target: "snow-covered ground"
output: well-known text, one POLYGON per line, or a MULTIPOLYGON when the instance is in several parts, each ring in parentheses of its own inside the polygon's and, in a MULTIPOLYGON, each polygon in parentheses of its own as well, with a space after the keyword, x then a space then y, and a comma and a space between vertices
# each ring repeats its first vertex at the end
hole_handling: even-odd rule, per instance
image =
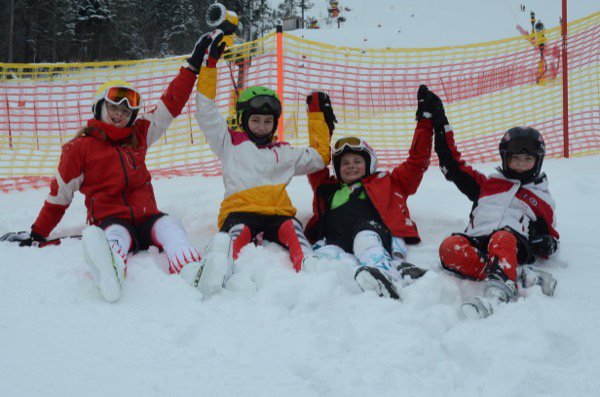
MULTIPOLYGON (((600 387, 600 344, 597 337, 600 326, 600 269, 597 250, 600 191, 600 156, 547 160, 544 165, 557 206, 558 229, 561 234, 561 249, 553 259, 536 264, 553 273, 558 282, 556 295, 549 299, 536 287, 524 291, 522 300, 502 307, 488 319, 473 322, 458 316, 461 299, 478 291, 479 286, 441 271, 436 250, 444 237, 465 227, 471 203, 433 167, 428 171, 418 193, 408 201, 412 216, 417 223, 424 242, 410 248, 408 260, 430 270, 425 277, 401 291, 403 302, 378 298, 372 293, 361 293, 351 280, 352 270, 335 263, 319 272, 294 274, 286 251, 275 245, 245 248, 226 290, 207 301, 177 276, 168 276, 165 256, 153 250, 130 257, 125 294, 117 304, 103 302, 83 262, 80 240, 65 240, 62 245, 40 249, 0 242, 0 396, 241 396, 596 396, 600 387)), ((557 26, 561 0, 432 1, 342 0, 339 5, 353 8, 343 29, 305 31, 308 38, 345 46, 410 47, 465 44, 516 36, 516 22, 528 28, 531 9, 550 27, 557 26)), ((203 249, 216 230, 216 219, 223 192, 221 178, 183 177, 153 182, 160 209, 180 218, 194 241, 203 249)), ((47 189, 0 194, 0 233, 29 229, 47 194, 47 189)), ((85 210, 79 194, 53 236, 76 234, 84 228, 85 210)), ((310 217, 312 196, 305 177, 298 177, 288 188, 303 223, 310 217)), ((598 1, 569 1, 569 20, 599 11, 598 1)), ((488 172, 497 164, 479 164, 478 169, 488 172)), ((312 0, 323 9, 325 0, 312 0)))
MULTIPOLYGON (((431 269, 424 278, 402 290, 403 302, 379 298, 371 293, 360 293, 351 278, 351 270, 338 264, 314 273, 294 273, 286 251, 274 245, 245 248, 226 290, 208 300, 178 277, 166 274, 166 258, 155 250, 130 257, 127 282, 123 297, 117 304, 107 304, 95 289, 83 261, 80 242, 73 239, 53 248, 21 248, 9 243, 0 243, 0 344, 1 359, 0 392, 3 396, 128 395, 161 396, 205 395, 232 396, 367 396, 371 395, 454 396, 595 396, 600 387, 600 346, 597 335, 600 324, 600 268, 597 262, 597 234, 600 156, 546 161, 545 166, 556 202, 562 246, 556 257, 537 265, 552 272, 559 283, 553 299, 543 295, 537 286, 525 291, 526 298, 500 308, 492 317, 481 321, 464 320, 458 315, 461 298, 478 291, 474 283, 460 280, 439 268, 437 248, 444 237, 465 227, 470 204, 435 166, 428 171, 418 193, 408 201, 424 242, 409 249, 409 261, 431 269)), ((160 208, 180 218, 199 246, 206 244, 215 229, 216 216, 223 191, 220 178, 188 177, 154 182, 160 208)), ((41 189, 2 195, 0 202, 0 232, 29 228, 47 193, 41 189)), ((303 222, 311 212, 311 192, 305 178, 297 178, 288 188, 303 222)), ((85 211, 80 194, 54 235, 76 234, 82 229, 85 211)), ((479 165, 478 169, 491 172, 493 164, 479 165)))

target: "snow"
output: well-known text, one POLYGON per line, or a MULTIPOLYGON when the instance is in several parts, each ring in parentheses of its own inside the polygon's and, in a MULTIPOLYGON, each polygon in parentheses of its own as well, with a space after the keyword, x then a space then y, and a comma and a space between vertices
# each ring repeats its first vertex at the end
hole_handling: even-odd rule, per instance
MULTIPOLYGON (((308 29, 289 31, 293 35, 315 41, 324 42, 337 46, 365 48, 414 48, 465 45, 508 38, 521 35, 516 28, 517 24, 531 31, 530 12, 534 11, 537 19, 541 19, 547 29, 557 27, 562 13, 562 0, 449 0, 339 0, 340 15, 348 19, 338 29, 336 21, 328 25, 327 16, 328 0, 313 0, 314 7, 306 11, 304 15, 319 19, 320 29, 308 29), (525 11, 521 11, 520 5, 525 5, 525 11), (347 7, 352 11, 344 11, 347 7)), ((600 11, 599 2, 591 0, 569 0, 568 5, 567 21, 572 21, 600 11)), ((272 4, 279 1, 271 0, 272 4)))
MULTIPOLYGON (((104 396, 108 395, 179 396, 190 395, 223 396, 441 396, 595 396, 600 388, 600 345, 596 339, 600 324, 600 267, 596 264, 600 155, 580 158, 546 160, 544 165, 557 206, 558 229, 561 234, 561 248, 555 257, 536 265, 553 273, 559 284, 554 298, 543 295, 537 286, 521 292, 524 296, 517 302, 500 307, 492 317, 479 321, 464 320, 458 313, 462 299, 479 292, 481 286, 457 278, 441 269, 436 251, 444 237, 465 227, 471 203, 434 166, 429 169, 417 194, 409 199, 409 208, 424 241, 409 248, 408 260, 430 270, 423 278, 401 290, 402 302, 379 298, 371 293, 361 293, 352 280, 352 268, 334 262, 316 272, 294 273, 286 251, 274 244, 244 248, 226 290, 207 300, 177 276, 168 276, 166 258, 155 249, 130 257, 126 285, 122 299, 114 305, 102 300, 84 264, 80 240, 65 240, 61 245, 37 249, 0 242, 0 396, 104 396)), ((470 43, 514 35, 501 27, 515 22, 499 10, 531 3, 545 21, 560 12, 559 1, 512 1, 488 1, 489 11, 474 18, 485 21, 485 29, 475 24, 469 13, 482 12, 478 1, 454 1, 465 13, 447 14, 449 21, 425 18, 429 11, 447 12, 446 2, 423 1, 414 3, 415 16, 430 36, 470 43), (469 36, 455 36, 443 26, 469 29, 469 36)), ((204 248, 216 230, 216 219, 223 192, 222 179, 194 177, 155 180, 154 185, 160 209, 179 218, 198 247, 204 248)), ((46 189, 0 194, 0 233, 29 229, 47 194, 46 189)), ((85 212, 82 196, 78 194, 53 236, 79 234, 84 226, 85 212)), ((287 189, 304 224, 310 215, 312 195, 305 177, 297 177, 287 189)), ((371 8, 365 6, 357 15, 364 15, 356 29, 367 30, 371 8)), ((574 9, 598 10, 597 2, 569 2, 574 9)), ((346 33, 345 45, 351 46, 362 35, 346 33)), ((491 172, 497 164, 476 164, 482 172, 491 172)), ((349 2, 356 11, 362 2, 349 2)))
MULTIPOLYGON (((361 293, 352 281, 352 269, 335 263, 315 273, 294 273, 286 251, 272 244, 244 249, 226 290, 207 300, 177 276, 168 276, 165 256, 154 250, 130 257, 127 282, 123 297, 116 305, 104 302, 94 287, 82 259, 81 242, 67 239, 60 247, 21 248, 9 243, 0 243, 0 349, 5 364, 0 379, 2 395, 53 396, 76 395, 198 395, 329 396, 399 395, 423 396, 454 395, 496 395, 593 396, 600 387, 597 334, 600 325, 597 253, 593 220, 598 218, 600 156, 547 160, 544 165, 555 198, 562 246, 557 256, 538 265, 552 272, 558 281, 556 296, 548 298, 536 286, 524 291, 526 298, 500 308, 492 317, 481 321, 465 320, 458 315, 461 299, 478 291, 478 285, 456 278, 440 268, 436 250, 444 236, 465 227, 470 204, 435 166, 428 171, 417 194, 408 203, 424 240, 420 245, 410 247, 408 260, 430 270, 424 278, 402 289, 403 302, 380 298, 370 293, 361 293)), ((223 190, 220 178, 185 177, 154 181, 159 207, 180 219, 199 246, 207 243, 215 230, 215 220, 223 190)), ((5 194, 0 201, 0 231, 24 229, 33 221, 47 193, 44 189, 5 194)), ((80 194, 53 235, 80 233, 86 213, 80 194)), ((311 192, 305 178, 296 178, 288 189, 304 223, 311 210, 311 192)), ((494 163, 476 166, 484 172, 492 172, 494 163)))

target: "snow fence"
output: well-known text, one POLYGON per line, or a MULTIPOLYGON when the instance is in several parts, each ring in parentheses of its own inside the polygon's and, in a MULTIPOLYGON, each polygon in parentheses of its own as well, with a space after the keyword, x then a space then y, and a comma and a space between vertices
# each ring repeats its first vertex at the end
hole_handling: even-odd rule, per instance
MULTIPOLYGON (((232 47, 218 66, 219 75, 216 101, 225 117, 231 118, 237 90, 254 85, 264 85, 276 89, 283 99, 284 113, 278 129, 279 138, 296 145, 308 144, 305 97, 312 90, 329 92, 339 122, 334 137, 357 135, 367 139, 377 151, 381 168, 391 167, 406 158, 412 137, 418 85, 426 84, 443 99, 462 154, 470 162, 492 161, 497 159, 498 142, 504 131, 516 125, 529 125, 541 131, 545 138, 549 157, 590 155, 600 153, 600 12, 568 24, 567 35, 564 41, 559 27, 545 31, 545 40, 538 35, 528 35, 480 44, 450 47, 409 49, 389 48, 374 49, 339 47, 305 40, 286 33, 273 33, 259 40, 232 47), (568 91, 563 83, 563 54, 566 48, 568 91)), ((97 87, 108 80, 128 80, 142 93, 145 111, 150 111, 186 59, 182 57, 111 62, 50 64, 0 64, 0 190, 7 192, 23 188, 45 186, 55 171, 62 145, 73 137, 91 115, 91 99, 97 87)), ((192 98, 159 142, 149 150, 147 162, 154 176, 195 175, 220 175, 220 169, 193 117, 195 106, 192 98)))

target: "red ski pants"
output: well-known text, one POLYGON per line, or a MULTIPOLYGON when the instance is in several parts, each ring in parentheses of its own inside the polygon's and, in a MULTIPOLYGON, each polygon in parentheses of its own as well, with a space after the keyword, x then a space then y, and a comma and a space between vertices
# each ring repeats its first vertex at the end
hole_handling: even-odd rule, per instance
POLYGON ((492 233, 486 246, 478 247, 466 237, 461 235, 453 235, 446 238, 441 244, 439 248, 439 253, 442 265, 446 269, 466 277, 481 280, 487 278, 491 263, 496 256, 502 270, 511 280, 516 281, 517 257, 517 239, 512 232, 503 230, 492 233))

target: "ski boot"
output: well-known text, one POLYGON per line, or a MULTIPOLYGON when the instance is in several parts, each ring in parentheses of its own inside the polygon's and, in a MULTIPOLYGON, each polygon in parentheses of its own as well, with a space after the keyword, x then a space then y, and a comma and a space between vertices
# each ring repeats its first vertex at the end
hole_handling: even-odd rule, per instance
POLYGON ((517 287, 515 282, 509 278, 507 274, 503 270, 498 257, 494 257, 491 261, 491 265, 488 276, 485 281, 483 294, 485 298, 493 299, 497 299, 498 301, 506 303, 515 300, 517 296, 517 287))
POLYGON ((541 287, 542 293, 548 296, 553 297, 557 283, 551 273, 537 269, 530 265, 528 265, 520 268, 519 280, 523 288, 528 288, 538 284, 541 287))
POLYGON ((462 312, 466 318, 473 319, 481 319, 485 318, 489 316, 493 313, 495 307, 499 302, 494 300, 483 297, 470 297, 465 300, 462 304, 461 308, 462 312))
POLYGON ((361 266, 356 271, 354 277, 361 290, 366 291, 374 291, 379 297, 386 297, 398 300, 401 300, 398 291, 385 270, 377 267, 365 266, 361 266))
POLYGON ((122 291, 122 287, 125 277, 125 262, 121 255, 115 253, 114 254, 103 230, 96 226, 90 226, 82 231, 82 238, 85 262, 89 266, 94 282, 99 289, 104 299, 109 302, 116 302, 121 297, 122 291))
POLYGON ((222 232, 218 232, 213 238, 211 244, 202 260, 194 281, 194 286, 200 290, 205 299, 217 293, 224 288, 225 283, 232 273, 232 269, 233 263, 231 249, 231 238, 228 233, 222 232))
POLYGON ((465 300, 461 306, 461 309, 466 318, 479 319, 486 318, 494 312, 494 308, 503 303, 507 303, 516 300, 517 296, 517 284, 509 278, 504 272, 499 264, 498 258, 494 257, 491 264, 490 272, 484 283, 483 297, 472 297, 465 300))
POLYGON ((406 279, 415 280, 422 277, 427 271, 427 270, 418 267, 410 263, 406 262, 401 262, 396 268, 399 273, 402 279, 406 279))

